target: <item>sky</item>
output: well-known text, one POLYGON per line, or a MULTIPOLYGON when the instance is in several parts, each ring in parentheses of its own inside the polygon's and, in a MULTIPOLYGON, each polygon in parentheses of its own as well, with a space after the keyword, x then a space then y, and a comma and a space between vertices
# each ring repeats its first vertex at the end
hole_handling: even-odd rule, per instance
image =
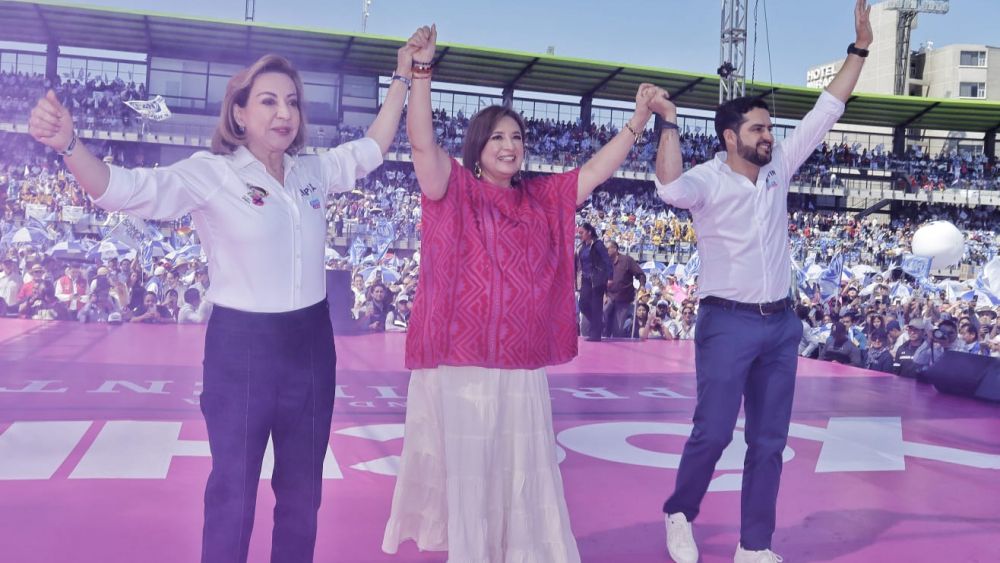
MULTIPOLYGON (((712 74, 719 65, 721 0, 506 0, 501 2, 474 0, 372 0, 367 26, 367 33, 405 38, 419 25, 437 23, 439 42, 540 53, 554 46, 555 55, 712 74)), ((847 44, 854 40, 853 0, 749 0, 747 75, 781 84, 804 85, 807 68, 843 57, 847 44), (757 39, 754 47, 755 7, 757 39)), ((923 15, 910 39, 913 47, 932 40, 937 47, 960 42, 1000 46, 1000 0, 952 0, 948 15, 923 15)), ((331 31, 361 32, 362 0, 256 0, 255 22, 299 26, 331 31)), ((84 2, 62 0, 70 4, 101 6, 242 21, 246 10, 244 0, 173 0, 169 2, 146 0, 88 0, 84 2)))

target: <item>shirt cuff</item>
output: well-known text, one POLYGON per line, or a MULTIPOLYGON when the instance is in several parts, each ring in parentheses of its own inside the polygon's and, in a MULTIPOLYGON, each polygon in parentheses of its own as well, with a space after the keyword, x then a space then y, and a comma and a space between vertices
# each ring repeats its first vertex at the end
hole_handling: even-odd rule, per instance
POLYGON ((678 190, 676 185, 672 190, 669 186, 678 182, 681 178, 667 184, 661 183, 656 175, 653 175, 653 180, 657 197, 662 201, 670 205, 674 205, 677 200, 678 190))
POLYGON ((664 188, 669 184, 664 184, 659 181, 658 177, 654 172, 653 177, 653 181, 657 192, 658 192, 663 188, 664 188))
POLYGON ((116 212, 121 210, 127 202, 131 192, 132 181, 130 176, 126 170, 113 165, 108 165, 110 172, 110 176, 108 185, 104 193, 99 198, 92 198, 93 203, 104 210, 111 212, 116 212))

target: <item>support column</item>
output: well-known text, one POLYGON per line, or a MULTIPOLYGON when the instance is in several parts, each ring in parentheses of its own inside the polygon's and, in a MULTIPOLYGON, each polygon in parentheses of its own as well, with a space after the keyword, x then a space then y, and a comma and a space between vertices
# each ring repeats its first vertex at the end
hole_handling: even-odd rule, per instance
POLYGON ((593 96, 586 96, 580 99, 580 122, 582 127, 588 127, 592 122, 592 108, 593 96))
POLYGON ((48 43, 46 51, 46 65, 45 76, 54 86, 58 77, 58 66, 59 46, 55 43, 48 43))
POLYGON ((502 92, 502 104, 506 107, 512 107, 513 99, 513 92, 514 92, 512 87, 505 87, 502 92))
POLYGON ((900 158, 905 155, 906 145, 905 140, 906 130, 906 126, 897 126, 893 128, 893 136, 892 151, 895 156, 900 158))

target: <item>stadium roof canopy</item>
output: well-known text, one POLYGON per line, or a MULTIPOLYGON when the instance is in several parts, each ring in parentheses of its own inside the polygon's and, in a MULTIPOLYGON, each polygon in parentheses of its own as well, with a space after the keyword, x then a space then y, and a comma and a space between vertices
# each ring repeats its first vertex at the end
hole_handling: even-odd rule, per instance
MULTIPOLYGON (((0 0, 0 40, 145 53, 157 56, 246 63, 269 51, 289 57, 299 68, 321 70, 327 69, 364 74, 389 74, 395 67, 396 51, 404 39, 364 34, 353 34, 239 21, 228 21, 146 12, 108 9, 41 1, 0 0)), ((681 107, 711 110, 717 105, 719 78, 715 75, 443 43, 439 45, 435 79, 453 83, 625 101, 632 100, 640 82, 651 82, 668 89, 681 107)), ((1000 126, 1000 103, 993 102, 861 94, 852 99, 841 123, 985 132, 1000 126)), ((787 85, 756 84, 747 86, 751 90, 771 93, 778 117, 799 119, 811 108, 819 94, 819 90, 787 85)))

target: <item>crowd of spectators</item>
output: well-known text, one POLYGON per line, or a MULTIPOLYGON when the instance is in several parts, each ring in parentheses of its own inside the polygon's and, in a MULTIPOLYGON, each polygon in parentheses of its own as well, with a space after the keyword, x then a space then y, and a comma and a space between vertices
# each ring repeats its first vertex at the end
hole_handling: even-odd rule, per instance
POLYGON ((103 77, 67 76, 50 79, 41 74, 31 74, 0 71, 0 121, 24 120, 37 100, 49 90, 54 90, 58 98, 71 113, 78 128, 118 131, 128 129, 136 124, 135 112, 122 102, 133 100, 145 100, 147 96, 144 83, 126 82, 121 77, 109 78, 103 77))
MULTIPOLYGON (((941 190, 958 187, 968 189, 991 190, 1000 189, 1000 167, 982 153, 975 154, 948 148, 933 157, 919 145, 911 145, 904 156, 898 156, 886 151, 882 143, 870 149, 858 143, 832 144, 824 141, 796 174, 799 183, 828 187, 840 184, 845 178, 871 179, 880 178, 893 188, 909 192, 941 190)), ((525 140, 528 162, 570 167, 582 164, 619 132, 612 124, 583 124, 525 117, 525 140)), ((441 146, 453 156, 460 156, 462 143, 469 118, 459 111, 451 117, 441 108, 433 114, 436 135, 441 146)), ((698 129, 681 133, 681 150, 685 168, 711 159, 720 148, 715 134, 698 129)), ((622 168, 637 172, 653 172, 656 146, 655 130, 647 128, 633 147, 622 168)), ((393 147, 400 152, 408 152, 410 148, 405 129, 401 127, 393 147)), ((362 128, 342 128, 339 138, 341 142, 357 138, 365 134, 362 128)))
MULTIPOLYGON (((845 281, 838 296, 823 301, 804 294, 797 310, 804 326, 802 355, 918 378, 948 350, 1000 356, 997 307, 934 291, 897 273, 898 256, 907 250, 916 227, 930 220, 949 220, 968 235, 964 262, 978 268, 997 256, 997 208, 911 203, 860 219, 848 213, 817 211, 810 206, 789 209, 789 235, 796 264, 825 263, 840 253, 848 264, 866 264, 883 273, 863 279, 845 281), (898 285, 906 285, 905 297, 895 293, 898 285)), ((203 294, 209 283, 203 264, 161 262, 146 272, 137 261, 112 259, 99 264, 55 261, 47 253, 46 243, 5 247, 0 275, 0 315, 39 319, 64 319, 85 322, 203 322, 211 312, 203 294)), ((689 213, 663 205, 647 182, 614 178, 601 188, 579 212, 579 221, 591 223, 625 255, 668 255, 681 265, 644 264, 643 284, 624 317, 604 320, 609 335, 651 339, 693 339, 697 311, 696 278, 682 265, 695 249, 696 234, 689 213)), ((390 250, 395 240, 419 238, 420 194, 411 164, 390 162, 360 182, 357 189, 332 197, 328 209, 330 246, 341 237, 367 239, 360 256, 335 252, 328 265, 352 270, 354 297, 352 315, 360 331, 405 331, 419 271, 419 252, 405 258, 390 250)), ((983 156, 950 151, 933 157, 915 147, 902 159, 877 148, 823 143, 800 171, 799 182, 832 185, 843 179, 845 172, 859 176, 880 175, 911 191, 957 188, 1000 189, 1000 169, 983 156)), ((104 220, 55 156, 23 135, 0 133, 0 205, 6 225, 20 224, 43 208, 42 220, 59 223, 63 208, 78 208, 98 221, 104 220)), ((26 114, 32 101, 52 86, 85 127, 114 129, 129 125, 130 113, 121 101, 146 97, 143 88, 117 80, 60 81, 54 86, 41 77, 0 73, 0 121, 26 114)), ((528 161, 572 167, 586 160, 618 132, 614 127, 527 119, 528 161)), ((435 129, 443 147, 458 156, 469 117, 434 112, 435 129)), ((130 166, 147 164, 137 144, 87 141, 94 152, 115 163, 130 166)), ((682 137, 682 154, 687 167, 712 158, 718 146, 713 135, 686 132, 682 137)), ((626 167, 638 171, 652 172, 655 147, 652 129, 633 148, 626 167)), ((364 130, 343 127, 331 134, 332 145, 360 136, 364 130)), ((403 127, 395 140, 399 152, 410 150, 403 127)))
POLYGON ((151 272, 143 271, 138 261, 128 258, 112 258, 96 263, 54 259, 41 249, 29 244, 9 248, 0 259, 0 317, 46 320, 64 320, 118 324, 125 322, 154 323, 205 323, 211 312, 211 304, 203 298, 210 284, 207 269, 197 262, 156 265, 151 272))
MULTIPOLYGON (((935 156, 919 145, 911 145, 904 156, 892 155, 882 144, 869 148, 857 142, 834 144, 825 141, 798 172, 799 182, 826 186, 839 184, 848 175, 864 178, 880 174, 892 182, 892 187, 913 192, 939 190, 957 187, 976 189, 1000 189, 1000 166, 983 155, 948 148, 935 156)), ((48 89, 54 89, 60 99, 70 110, 79 126, 87 129, 124 130, 136 123, 134 113, 122 102, 148 98, 144 83, 125 82, 121 77, 67 76, 50 79, 43 75, 0 71, 0 121, 23 120, 33 103, 48 89)), ((581 123, 527 117, 525 121, 529 161, 564 166, 576 166, 586 161, 619 131, 613 124, 581 123)), ((453 155, 459 156, 469 117, 460 110, 451 115, 442 109, 434 110, 435 131, 441 145, 453 155)), ((698 128, 681 134, 682 155, 687 167, 710 159, 718 149, 717 139, 710 131, 698 128)), ((645 130, 624 164, 625 169, 641 172, 652 172, 655 155, 655 133, 651 128, 645 130)), ((314 141, 322 146, 333 145, 362 136, 365 129, 357 127, 332 128, 328 141, 325 129, 314 141)), ((405 128, 400 128, 395 145, 396 151, 409 152, 405 128)))

